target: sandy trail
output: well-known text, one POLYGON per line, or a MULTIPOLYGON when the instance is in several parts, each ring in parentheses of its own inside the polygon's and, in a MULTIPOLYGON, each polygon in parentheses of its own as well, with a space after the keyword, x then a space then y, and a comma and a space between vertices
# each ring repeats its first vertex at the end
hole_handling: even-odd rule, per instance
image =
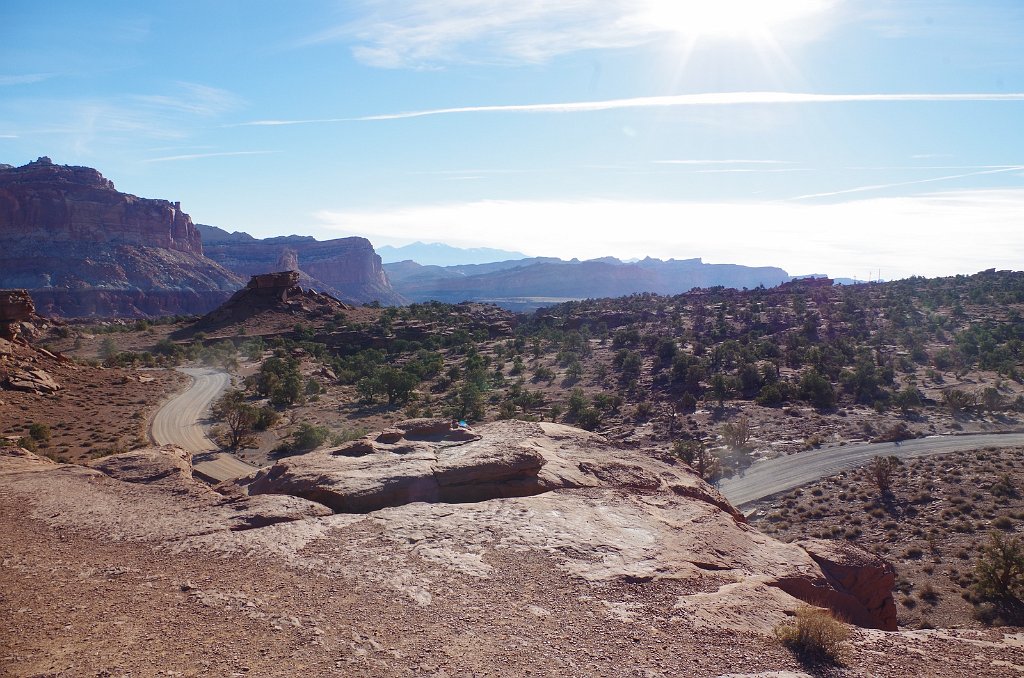
POLYGON ((162 405, 155 415, 151 427, 151 436, 158 445, 175 444, 196 454, 195 471, 201 476, 216 482, 247 475, 257 468, 231 455, 216 452, 219 448, 207 435, 201 422, 207 415, 212 404, 230 385, 230 375, 225 372, 210 368, 186 368, 177 369, 193 379, 190 387, 162 405))

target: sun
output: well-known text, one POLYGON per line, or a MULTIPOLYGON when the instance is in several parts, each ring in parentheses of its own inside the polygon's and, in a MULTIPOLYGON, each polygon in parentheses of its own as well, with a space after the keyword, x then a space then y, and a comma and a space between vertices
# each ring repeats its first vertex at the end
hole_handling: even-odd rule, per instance
POLYGON ((693 39, 709 38, 754 40, 774 36, 784 25, 812 17, 826 10, 831 4, 831 0, 645 0, 644 20, 657 29, 683 35, 693 39))

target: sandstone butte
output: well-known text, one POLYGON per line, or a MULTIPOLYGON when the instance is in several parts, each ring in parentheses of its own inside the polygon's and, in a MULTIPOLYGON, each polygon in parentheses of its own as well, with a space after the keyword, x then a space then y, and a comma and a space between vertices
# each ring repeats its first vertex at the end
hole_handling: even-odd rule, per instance
POLYGON ((505 421, 457 431, 436 420, 412 420, 339 447, 286 458, 243 479, 212 488, 193 479, 190 454, 174 447, 139 449, 81 466, 58 464, 12 447, 0 450, 0 522, 4 585, 0 618, 5 670, 12 675, 572 675, 641 676, 806 675, 804 666, 772 636, 773 629, 807 603, 826 606, 856 625, 841 675, 1011 675, 1022 659, 1019 637, 994 631, 894 631, 893 572, 888 564, 848 544, 820 541, 785 544, 751 529, 738 512, 685 466, 668 464, 616 447, 597 435, 558 424, 505 421))
POLYGON ((371 244, 363 238, 349 238, 305 245, 301 249, 302 260, 288 254, 288 246, 277 244, 259 247, 260 254, 235 272, 207 256, 201 233, 180 203, 139 197, 117 191, 112 183, 93 168, 57 165, 45 157, 18 168, 0 164, 0 288, 22 288, 28 290, 41 314, 48 316, 146 316, 205 313, 223 303, 250 275, 280 270, 279 264, 304 266, 327 284, 326 292, 358 304, 379 299, 383 304, 402 301, 392 290, 371 244))
POLYGON ((203 236, 205 255, 243 278, 275 271, 293 270, 299 273, 299 284, 306 288, 333 296, 342 301, 357 304, 376 300, 385 305, 403 304, 407 302, 392 286, 379 257, 368 240, 359 236, 320 241, 308 236, 286 236, 263 239, 257 239, 245 233, 238 232, 230 234, 220 228, 199 224, 198 228, 203 236))

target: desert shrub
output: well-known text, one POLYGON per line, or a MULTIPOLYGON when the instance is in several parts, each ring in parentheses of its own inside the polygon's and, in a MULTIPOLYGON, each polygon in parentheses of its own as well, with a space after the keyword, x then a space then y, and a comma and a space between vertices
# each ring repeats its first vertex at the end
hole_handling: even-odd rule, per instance
POLYGON ((263 431, 268 429, 275 425, 280 420, 280 414, 272 407, 266 405, 256 410, 256 418, 254 422, 254 428, 259 431, 263 431))
POLYGON ((779 625, 775 630, 775 635, 782 644, 805 659, 817 662, 840 664, 844 653, 844 643, 851 636, 848 627, 834 618, 828 610, 808 606, 797 609, 795 623, 779 625))
POLYGON ((688 465, 701 477, 706 480, 710 480, 717 476, 720 470, 720 463, 718 458, 710 452, 702 441, 692 440, 678 440, 673 443, 672 452, 674 456, 688 465))
POLYGON ((19 438, 17 442, 17 446, 29 451, 29 452, 36 453, 38 452, 38 444, 36 440, 28 436, 19 438))
POLYGON ((40 443, 47 443, 50 439, 51 433, 50 428, 47 424, 41 423, 32 423, 29 428, 29 436, 34 440, 40 443))
POLYGON ((292 449, 299 452, 305 452, 314 449, 326 441, 330 435, 328 427, 312 425, 304 422, 298 428, 292 435, 292 449))
POLYGON ((344 443, 364 437, 368 433, 368 429, 359 427, 352 429, 346 429, 330 436, 331 443, 334 445, 341 445, 344 443))
POLYGON ((870 464, 868 468, 870 475, 881 495, 887 495, 891 494, 894 476, 898 468, 902 463, 897 457, 893 456, 885 457, 879 456, 875 456, 870 464))
POLYGON ((733 422, 729 422, 723 425, 720 432, 726 445, 731 449, 738 450, 746 449, 751 437, 751 429, 749 421, 744 416, 733 422))
POLYGON ((991 495, 998 497, 1017 497, 1017 490, 1014 482, 1008 473, 1003 473, 995 483, 991 486, 991 495))
POLYGON ((1017 537, 1007 538, 993 531, 988 546, 984 547, 975 567, 975 590, 982 598, 991 599, 1018 598, 1024 594, 1024 546, 1017 537))

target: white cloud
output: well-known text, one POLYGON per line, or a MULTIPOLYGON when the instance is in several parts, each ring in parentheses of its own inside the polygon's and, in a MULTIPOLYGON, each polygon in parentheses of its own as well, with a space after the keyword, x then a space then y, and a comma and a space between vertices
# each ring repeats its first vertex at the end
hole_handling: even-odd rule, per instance
POLYGON ((276 153, 276 151, 232 151, 230 152, 216 152, 167 156, 148 159, 143 161, 149 163, 191 160, 218 157, 240 156, 251 155, 258 155, 276 153))
POLYGON ((767 32, 773 40, 804 41, 817 38, 823 31, 818 20, 839 4, 839 0, 717 0, 564 0, 553 3, 542 0, 365 0, 355 5, 362 17, 342 25, 330 27, 299 42, 301 46, 342 40, 353 42, 352 55, 369 66, 429 68, 454 63, 477 62, 542 62, 560 54, 584 50, 626 48, 662 40, 745 37, 752 33, 767 32))
POLYGON ((669 160, 658 160, 652 161, 656 164, 683 165, 746 165, 751 164, 755 165, 766 164, 772 165, 779 164, 795 164, 794 162, 781 160, 749 159, 723 159, 719 160, 703 159, 673 159, 669 160))
POLYGON ((225 90, 195 83, 179 82, 175 86, 173 91, 165 94, 131 95, 129 100, 157 110, 207 117, 221 114, 236 108, 240 103, 239 97, 225 90))
POLYGON ((325 233, 364 235, 376 244, 401 244, 418 240, 436 240, 462 246, 487 246, 524 251, 536 255, 589 258, 601 256, 678 258, 703 257, 706 262, 781 266, 793 274, 823 272, 838 276, 866 278, 869 270, 881 269, 883 278, 896 278, 917 274, 931 276, 973 272, 988 268, 1019 268, 1024 260, 1024 238, 1018 226, 1024 209, 1024 190, 952 192, 910 197, 863 200, 829 204, 778 202, 719 203, 591 200, 569 201, 484 201, 372 211, 322 211, 317 214, 325 233))
POLYGON ((34 74, 8 75, 0 75, 0 86, 7 86, 25 84, 30 84, 43 81, 53 77, 53 74, 47 73, 36 73, 34 74))

